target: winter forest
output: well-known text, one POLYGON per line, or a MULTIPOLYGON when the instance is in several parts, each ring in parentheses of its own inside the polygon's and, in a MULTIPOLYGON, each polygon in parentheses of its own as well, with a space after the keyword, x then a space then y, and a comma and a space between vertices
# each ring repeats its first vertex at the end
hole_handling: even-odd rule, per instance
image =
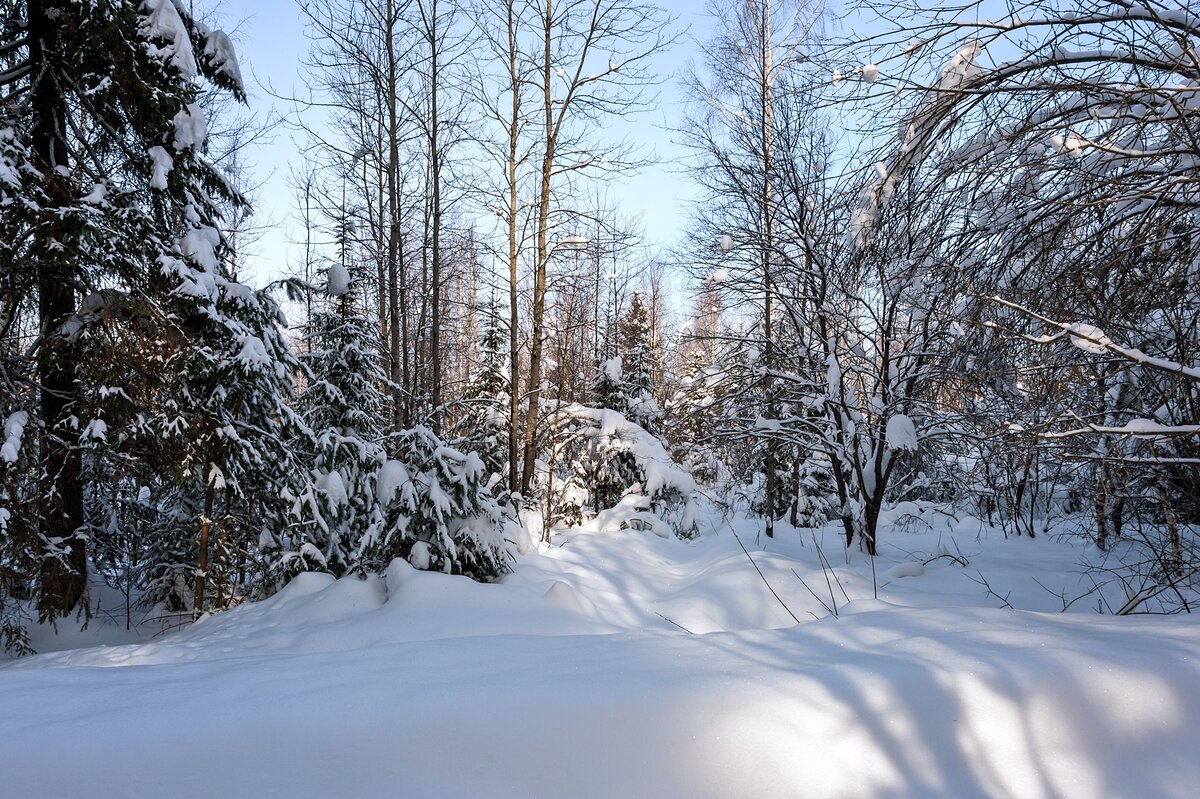
POLYGON ((0 0, 0 708, 0 771, 7 796, 816 797, 982 796, 1187 797, 1200 777, 1200 636, 1191 614, 1200 608, 1200 10, 1188 0, 713 0, 709 3, 576 0, 0 0), (291 86, 258 78, 255 40, 238 35, 244 15, 297 18, 291 86), (649 228, 629 179, 650 170, 687 187, 675 229, 649 228), (282 140, 294 148, 269 179, 261 163, 282 140), (267 179, 286 185, 286 203, 261 193, 267 179))

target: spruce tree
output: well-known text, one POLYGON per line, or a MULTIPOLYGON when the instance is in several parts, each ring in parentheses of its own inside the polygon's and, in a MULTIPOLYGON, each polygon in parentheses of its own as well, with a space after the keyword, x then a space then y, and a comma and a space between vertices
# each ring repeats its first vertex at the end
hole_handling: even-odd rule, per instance
MULTIPOLYGON (((175 476, 181 485, 203 495, 200 517, 194 520, 198 547, 195 573, 193 611, 202 612, 209 598, 222 608, 232 598, 225 593, 232 558, 243 559, 265 543, 262 531, 280 531, 300 520, 313 503, 313 489, 296 454, 310 448, 311 431, 293 408, 293 376, 301 367, 283 340, 280 309, 265 292, 254 292, 225 276, 220 260, 210 263, 213 295, 175 293, 180 306, 171 309, 178 317, 190 318, 194 333, 189 345, 175 351, 167 366, 168 373, 178 376, 179 389, 166 404, 165 412, 187 422, 186 439, 178 442, 183 455, 175 476), (211 582, 215 593, 206 598, 207 585, 211 582)), ((185 287, 197 272, 186 265, 185 287)))
POLYGON ((473 374, 461 400, 463 410, 454 427, 454 446, 465 452, 474 452, 482 459, 487 473, 486 481, 498 497, 508 476, 508 411, 511 401, 511 387, 508 362, 509 331, 507 322, 502 316, 499 304, 494 298, 484 307, 485 321, 479 340, 480 362, 473 374))
POLYGON ((327 298, 316 304, 305 331, 307 351, 302 358, 308 370, 308 385, 300 400, 308 423, 314 432, 316 445, 312 465, 316 505, 311 521, 296 533, 285 563, 285 573, 318 569, 341 576, 356 562, 355 554, 364 538, 371 536, 383 521, 375 493, 376 474, 385 460, 383 422, 387 403, 382 390, 388 383, 375 342, 377 334, 361 309, 356 289, 362 279, 338 265, 329 268, 327 298))
POLYGON ((497 577, 507 568, 509 552, 501 531, 500 510, 487 487, 484 463, 475 453, 462 453, 446 445, 429 428, 417 427, 394 433, 389 444, 395 458, 384 463, 376 478, 376 495, 385 518, 383 527, 361 542, 359 555, 366 568, 380 572, 393 558, 403 558, 418 569, 465 575, 481 581, 497 577))
POLYGON ((622 350, 621 362, 624 374, 622 411, 630 421, 641 427, 653 436, 661 437, 663 425, 662 411, 654 396, 653 371, 655 354, 652 347, 649 311, 643 303, 640 294, 635 291, 628 310, 618 325, 622 350))
MULTIPOLYGON (((82 351, 100 327, 120 328, 112 342, 141 337, 153 343, 130 351, 188 347, 205 310, 194 305, 197 316, 180 315, 179 292, 219 293, 215 271, 201 257, 219 247, 217 202, 238 202, 237 194, 205 159, 206 123, 198 101, 207 86, 244 98, 237 61, 227 35, 198 24, 174 0, 97 0, 88 3, 18 0, 0 29, 0 53, 5 61, 0 83, 0 261, 5 318, 26 320, 39 333, 32 361, 9 358, 4 370, 35 386, 33 394, 21 394, 9 380, 0 385, 0 405, 7 419, 26 413, 30 430, 23 444, 30 452, 24 476, 6 481, 6 513, 20 516, 14 529, 28 530, 38 563, 35 572, 23 576, 36 595, 40 614, 48 619, 68 614, 84 597, 88 566, 85 508, 85 452, 116 444, 113 437, 94 437, 82 351)), ((138 377, 167 388, 175 375, 147 368, 138 377)), ((16 335, 6 322, 5 336, 16 335)))

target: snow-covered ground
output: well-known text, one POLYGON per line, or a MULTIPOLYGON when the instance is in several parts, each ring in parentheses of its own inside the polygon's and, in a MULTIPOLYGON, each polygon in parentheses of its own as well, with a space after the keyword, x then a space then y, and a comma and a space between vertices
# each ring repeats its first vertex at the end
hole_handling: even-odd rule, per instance
POLYGON ((700 540, 685 542, 632 531, 577 531, 556 536, 553 546, 522 556, 502 583, 485 585, 394 564, 386 577, 365 581, 308 575, 271 599, 207 619, 188 629, 135 643, 53 652, 0 664, 0 764, 5 797, 678 797, 1192 797, 1200 778, 1200 630, 1189 616, 1115 618, 1097 613, 1097 605, 1121 601, 1114 586, 1062 606, 1093 589, 1095 551, 1067 540, 1008 540, 974 522, 905 524, 885 529, 877 562, 841 548, 837 532, 784 531, 773 541, 758 540, 751 523, 727 524, 714 511, 700 540))

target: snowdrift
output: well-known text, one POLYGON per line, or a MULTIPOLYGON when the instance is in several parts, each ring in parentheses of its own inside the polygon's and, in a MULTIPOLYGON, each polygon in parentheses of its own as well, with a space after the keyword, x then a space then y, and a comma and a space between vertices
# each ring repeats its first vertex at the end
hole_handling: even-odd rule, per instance
POLYGON ((770 595, 729 531, 688 542, 630 531, 568 534, 562 544, 519 559, 514 573, 495 585, 394 565, 385 577, 364 581, 306 574, 272 599, 208 619, 183 632, 140 644, 53 653, 0 665, 0 762, 9 796, 151 797, 168 785, 173 796, 333 797, 888 797, 941 796, 1190 797, 1200 776, 1194 745, 1200 726, 1200 632, 1189 618, 1112 618, 1090 612, 1046 613, 1058 599, 1036 586, 1088 553, 1066 543, 960 536, 952 542, 972 568, 923 557, 950 543, 940 534, 890 534, 873 583, 867 559, 833 550, 837 533, 754 545, 754 530, 738 527, 755 561, 802 623, 796 624, 770 595), (821 614, 821 603, 798 582, 825 586, 813 547, 823 539, 837 575, 838 617, 821 614), (1004 609, 971 578, 976 569, 1018 609, 1004 609))

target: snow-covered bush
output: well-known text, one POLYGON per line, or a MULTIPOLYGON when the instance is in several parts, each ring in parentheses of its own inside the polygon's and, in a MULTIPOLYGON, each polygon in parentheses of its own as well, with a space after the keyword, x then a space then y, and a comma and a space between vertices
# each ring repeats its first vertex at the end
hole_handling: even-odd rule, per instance
POLYGON ((509 556, 502 532, 500 509, 485 486, 486 470, 478 455, 462 453, 447 446, 427 428, 418 427, 392 435, 389 445, 397 457, 382 464, 375 478, 375 493, 382 515, 382 524, 372 528, 359 544, 356 559, 364 569, 381 572, 393 558, 405 558, 416 568, 466 575, 478 580, 494 579, 506 569, 509 556))
POLYGON ((693 537, 696 532, 695 498, 697 486, 690 474, 672 460, 663 442, 615 410, 595 408, 575 403, 565 404, 547 403, 547 416, 551 418, 557 444, 550 466, 551 474, 558 483, 549 485, 556 510, 577 505, 581 514, 584 509, 580 502, 585 496, 593 514, 622 503, 632 503, 647 514, 642 523, 656 529, 665 529, 683 538, 693 537))

